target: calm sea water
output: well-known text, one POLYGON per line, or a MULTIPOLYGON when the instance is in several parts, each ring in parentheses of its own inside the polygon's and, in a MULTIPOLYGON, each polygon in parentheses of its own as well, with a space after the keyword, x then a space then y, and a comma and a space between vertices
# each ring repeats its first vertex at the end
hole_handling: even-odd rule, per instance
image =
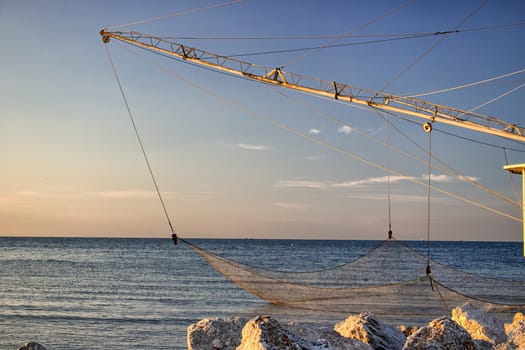
MULTIPOLYGON (((317 324, 329 324, 343 320, 347 315, 315 312, 269 305, 238 288, 216 272, 195 252, 183 244, 176 247, 167 239, 0 238, 0 350, 16 349, 22 344, 29 341, 39 342, 51 350, 68 349, 186 349, 186 327, 204 317, 253 316, 267 313, 283 321, 299 321, 317 324)), ((272 269, 307 270, 336 266, 359 257, 379 245, 378 241, 204 240, 193 240, 198 246, 235 260, 272 269)), ((522 244, 505 242, 432 242, 432 258, 465 270, 490 276, 525 281, 525 260, 522 256, 522 244)), ((422 252, 426 251, 426 242, 407 242, 422 252)))

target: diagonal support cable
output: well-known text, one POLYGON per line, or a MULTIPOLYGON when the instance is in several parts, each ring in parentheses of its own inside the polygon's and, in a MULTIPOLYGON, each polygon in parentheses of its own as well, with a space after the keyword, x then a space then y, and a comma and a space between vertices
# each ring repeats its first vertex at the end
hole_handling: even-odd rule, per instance
POLYGON ((128 102, 121 83, 118 74, 107 45, 105 45, 106 52, 108 56, 110 62, 122 97, 128 113, 129 118, 133 128, 143 156, 146 164, 154 186, 163 210, 169 226, 172 235, 175 235, 174 229, 172 224, 156 179, 146 152, 143 143, 128 102))

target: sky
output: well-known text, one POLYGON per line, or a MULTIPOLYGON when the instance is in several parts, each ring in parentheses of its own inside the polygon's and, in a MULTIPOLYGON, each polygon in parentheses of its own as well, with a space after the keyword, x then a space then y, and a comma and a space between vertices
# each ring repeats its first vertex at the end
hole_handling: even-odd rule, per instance
POLYGON ((488 115, 523 126, 525 44, 525 2, 516 0, 460 1, 280 1, 272 0, 218 1, 60 1, 0 0, 0 28, 3 33, 0 61, 0 154, 2 161, 0 188, 0 236, 169 237, 170 231, 138 143, 109 59, 109 51, 171 220, 180 237, 328 239, 385 239, 390 219, 395 238, 404 239, 467 240, 522 241, 521 177, 502 170, 505 164, 525 163, 525 144, 434 122, 431 135, 432 171, 429 204, 427 183, 429 135, 422 131, 422 120, 407 121, 400 115, 387 116, 347 104, 275 88, 208 70, 116 42, 102 43, 100 29, 138 31, 249 62, 362 88, 405 96, 451 88, 512 74, 483 84, 420 97, 431 102, 488 115), (406 38, 406 34, 452 31, 456 33, 406 38), (320 46, 334 46, 315 50, 279 51, 320 46), (504 196, 506 200, 480 189, 480 185, 504 196), (473 179, 479 186, 472 186, 464 178, 473 179))

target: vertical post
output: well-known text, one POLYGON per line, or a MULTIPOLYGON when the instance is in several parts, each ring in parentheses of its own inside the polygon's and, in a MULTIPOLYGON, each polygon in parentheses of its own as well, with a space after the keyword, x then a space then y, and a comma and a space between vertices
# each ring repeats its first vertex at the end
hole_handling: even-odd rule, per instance
POLYGON ((522 216, 523 238, 523 255, 525 258, 525 163, 521 163, 523 164, 510 165, 504 166, 504 169, 509 171, 515 174, 519 174, 522 175, 522 201, 521 205, 522 209, 522 216))

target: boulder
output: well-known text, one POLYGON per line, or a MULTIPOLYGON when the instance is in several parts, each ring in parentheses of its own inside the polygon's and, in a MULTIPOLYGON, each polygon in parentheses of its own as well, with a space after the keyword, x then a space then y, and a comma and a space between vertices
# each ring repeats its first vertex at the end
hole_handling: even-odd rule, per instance
POLYGON ((408 337, 402 349, 405 350, 448 350, 452 349, 473 350, 479 350, 480 348, 468 332, 448 317, 443 317, 432 321, 427 325, 429 326, 422 327, 415 333, 408 337))
POLYGON ((404 334, 398 329, 390 325, 384 323, 371 313, 365 312, 358 315, 351 315, 345 320, 335 325, 334 330, 344 337, 355 339, 369 345, 375 350, 400 350, 405 342, 406 338, 404 334))
POLYGON ((300 337, 290 331, 278 322, 278 321, 267 316, 259 316, 248 321, 242 330, 242 340, 240 345, 236 350, 333 350, 325 339, 313 342, 309 340, 300 337))
POLYGON ((508 342, 504 343, 497 347, 498 350, 525 350, 525 319, 521 318, 521 319, 515 317, 513 321, 508 330, 508 342))
POLYGON ((40 344, 35 342, 30 342, 22 345, 18 350, 46 350, 46 348, 40 344))
POLYGON ((521 321, 525 321, 525 316, 522 312, 518 312, 514 315, 513 319, 513 323, 516 322, 521 321))
POLYGON ((521 320, 525 321, 525 315, 521 312, 517 312, 514 316, 511 324, 505 324, 505 333, 508 335, 514 326, 521 320))
POLYGON ((461 306, 457 307, 452 310, 452 320, 464 328, 475 340, 489 342, 492 346, 508 341, 503 322, 500 320, 467 302, 461 306))
POLYGON ((405 336, 406 337, 408 337, 416 332, 419 328, 414 326, 412 327, 410 327, 405 325, 401 325, 397 327, 405 336))
POLYGON ((371 346, 360 341, 353 339, 344 337, 331 328, 327 327, 314 327, 296 323, 289 323, 285 325, 290 331, 297 335, 314 343, 326 342, 332 350, 373 350, 371 346))
POLYGON ((208 350, 212 349, 221 350, 235 350, 241 342, 241 332, 244 325, 248 320, 237 316, 224 319, 220 318, 207 318, 189 326, 187 330, 187 345, 189 350, 208 350))

